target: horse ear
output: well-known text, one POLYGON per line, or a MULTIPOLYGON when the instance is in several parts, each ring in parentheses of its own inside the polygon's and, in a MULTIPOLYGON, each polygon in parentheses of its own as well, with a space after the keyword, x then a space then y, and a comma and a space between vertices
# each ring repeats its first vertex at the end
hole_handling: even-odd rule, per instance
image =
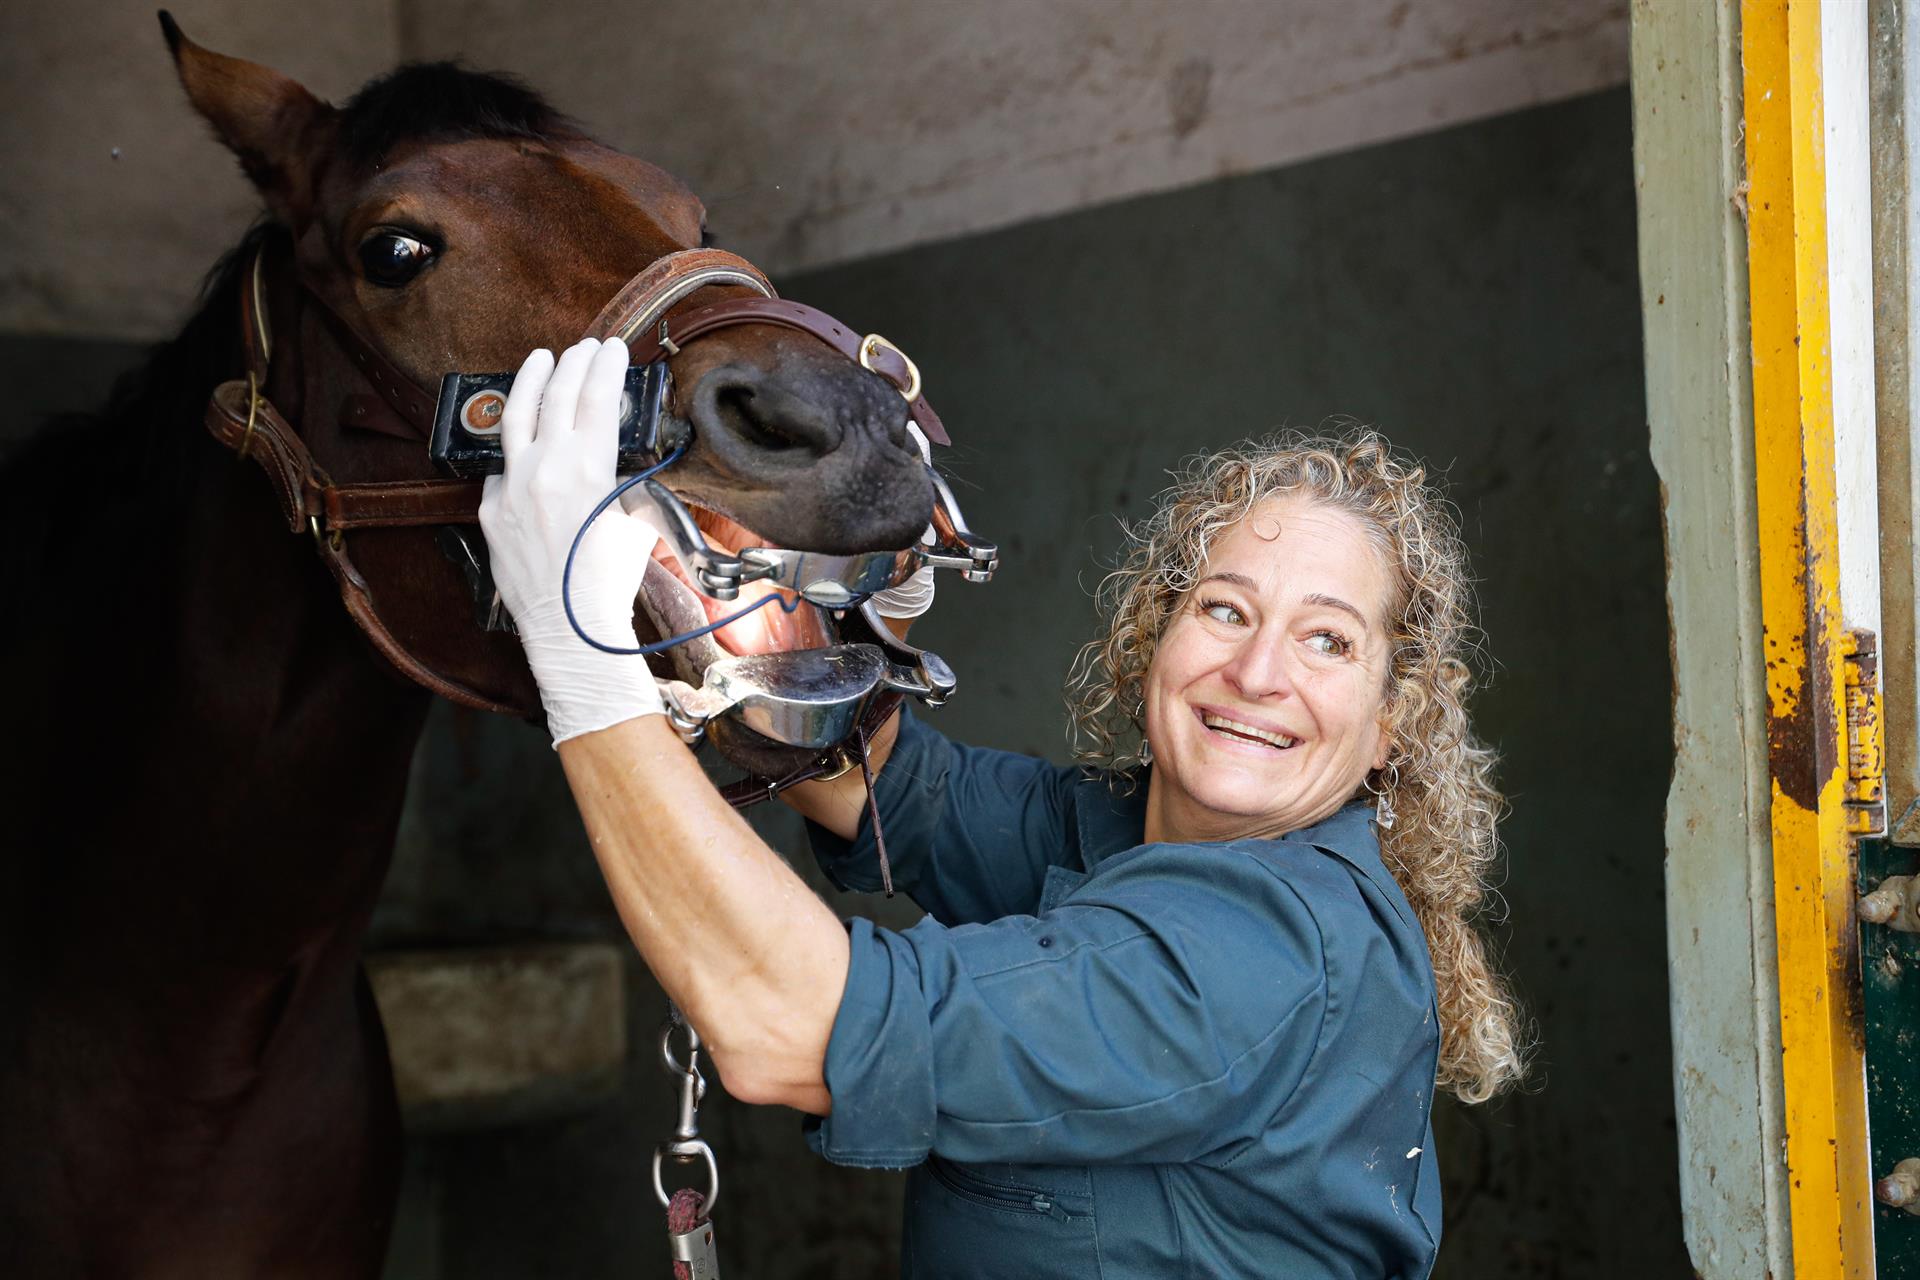
POLYGON ((292 79, 268 67, 212 52, 187 39, 168 11, 161 10, 158 17, 188 99, 234 153, 278 220, 298 231, 313 214, 318 155, 327 142, 337 113, 292 79))

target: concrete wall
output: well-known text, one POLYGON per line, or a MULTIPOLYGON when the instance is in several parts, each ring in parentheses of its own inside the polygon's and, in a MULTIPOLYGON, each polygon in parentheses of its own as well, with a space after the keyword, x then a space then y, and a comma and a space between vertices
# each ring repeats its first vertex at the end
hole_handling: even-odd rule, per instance
MULTIPOLYGON (((334 101, 400 58, 454 57, 522 73, 611 142, 659 161, 702 192, 727 243, 775 271, 822 265, 1132 195, 1242 173, 1623 83, 1627 22, 1623 0, 1292 0, 954 0, 934 5, 838 0, 783 5, 751 0, 634 4, 626 0, 337 0, 324 12, 247 0, 170 0, 188 35, 212 48, 276 66, 334 101)), ((201 271, 251 217, 255 202, 224 152, 208 140, 179 93, 148 0, 96 0, 81 11, 55 0, 14 0, 0 11, 0 332, 151 337, 171 328, 201 271)))
MULTIPOLYGON (((948 459, 970 518, 1003 544, 1006 567, 989 588, 952 585, 916 636, 954 661, 963 690, 935 723, 964 739, 1063 758, 1058 678, 1094 621, 1085 586, 1116 543, 1112 516, 1139 513, 1175 459, 1244 432, 1347 413, 1377 424, 1448 474, 1475 555, 1495 671, 1475 715, 1507 756, 1510 925, 1500 938, 1543 1032, 1537 1090, 1483 1110, 1444 1108, 1436 1120, 1448 1201, 1442 1277, 1600 1277, 1683 1274, 1666 1020, 1661 812, 1671 759, 1657 486, 1646 456, 1626 96, 1618 91, 1466 128, 795 277, 789 292, 898 339, 919 359, 958 444, 948 459)), ((392 1276, 613 1275, 648 1265, 660 1246, 644 1161, 670 1122, 668 1083, 650 1056, 658 995, 635 973, 630 1083, 619 1101, 541 1125, 416 1142, 406 1229, 392 1276)), ((388 943, 604 936, 615 927, 547 747, 534 734, 443 708, 420 757, 401 855, 377 924, 388 943)), ((863 1277, 886 1273, 897 1215, 897 1180, 830 1168, 803 1154, 791 1113, 752 1111, 715 1097, 707 1119, 730 1181, 720 1227, 728 1267, 753 1276, 863 1277)), ((773 813, 764 828, 778 848, 800 853, 795 824, 773 813)))
MULTIPOLYGON (((0 332, 150 339, 172 332, 208 266, 256 216, 260 203, 233 160, 186 103, 154 14, 158 5, 140 0, 97 0, 82 6, 47 0, 15 0, 0 8, 0 206, 0 332)), ((191 36, 214 48, 282 68, 323 97, 340 98, 400 57, 391 0, 337 0, 322 21, 287 4, 256 4, 241 0, 191 0, 171 7, 191 36)))

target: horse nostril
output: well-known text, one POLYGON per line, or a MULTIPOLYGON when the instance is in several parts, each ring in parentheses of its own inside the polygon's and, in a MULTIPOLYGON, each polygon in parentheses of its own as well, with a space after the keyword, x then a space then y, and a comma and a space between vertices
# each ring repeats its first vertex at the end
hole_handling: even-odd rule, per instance
POLYGON ((699 383, 691 413, 696 430, 718 431, 759 447, 773 450, 804 449, 822 455, 840 446, 843 430, 832 417, 809 399, 794 394, 766 375, 750 367, 730 366, 714 370, 699 383))
POLYGON ((794 447, 804 442, 781 430, 777 419, 757 412, 755 405, 755 393, 751 388, 729 387, 716 392, 714 404, 724 423, 738 435, 751 442, 770 448, 794 447))

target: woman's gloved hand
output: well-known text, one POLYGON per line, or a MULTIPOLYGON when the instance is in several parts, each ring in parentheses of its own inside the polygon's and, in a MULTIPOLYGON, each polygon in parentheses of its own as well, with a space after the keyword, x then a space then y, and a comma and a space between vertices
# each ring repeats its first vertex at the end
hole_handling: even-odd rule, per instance
MULTIPOLYGON (((873 601, 877 612, 883 617, 897 619, 917 618, 929 610, 935 594, 934 569, 924 565, 902 584, 874 594, 873 601)), ((909 433, 918 445, 924 460, 930 464, 930 443, 917 424, 910 420, 908 424, 909 433)), ((921 538, 922 544, 932 544, 937 534, 930 523, 921 538)))
MULTIPOLYGON (((545 349, 532 352, 516 375, 501 419, 505 474, 486 478, 480 516, 495 582, 513 620, 539 686, 554 744, 643 715, 664 713, 663 700, 643 657, 602 653, 583 642, 569 624, 562 602, 562 575, 571 542, 592 508, 615 487, 619 410, 629 358, 622 342, 586 339, 563 353, 557 362, 545 349)), ((575 615, 585 633, 604 644, 630 648, 637 643, 632 622, 635 599, 658 536, 653 527, 615 504, 602 514, 583 540, 572 570, 570 595, 575 615)))

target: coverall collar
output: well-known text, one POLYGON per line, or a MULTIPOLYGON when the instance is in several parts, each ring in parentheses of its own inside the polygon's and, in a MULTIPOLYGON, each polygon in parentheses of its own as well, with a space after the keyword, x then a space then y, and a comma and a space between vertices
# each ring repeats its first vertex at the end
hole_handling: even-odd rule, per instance
MULTIPOLYGON (((1145 770, 1124 774, 1117 780, 1107 773, 1080 782, 1080 802, 1075 806, 1080 846, 1086 871, 1092 872, 1106 859, 1143 843, 1147 792, 1145 770)), ((1353 800, 1319 823, 1278 837, 1279 842, 1309 844, 1344 861, 1382 889, 1404 917, 1412 918, 1402 895, 1382 862, 1370 804, 1353 800)))

